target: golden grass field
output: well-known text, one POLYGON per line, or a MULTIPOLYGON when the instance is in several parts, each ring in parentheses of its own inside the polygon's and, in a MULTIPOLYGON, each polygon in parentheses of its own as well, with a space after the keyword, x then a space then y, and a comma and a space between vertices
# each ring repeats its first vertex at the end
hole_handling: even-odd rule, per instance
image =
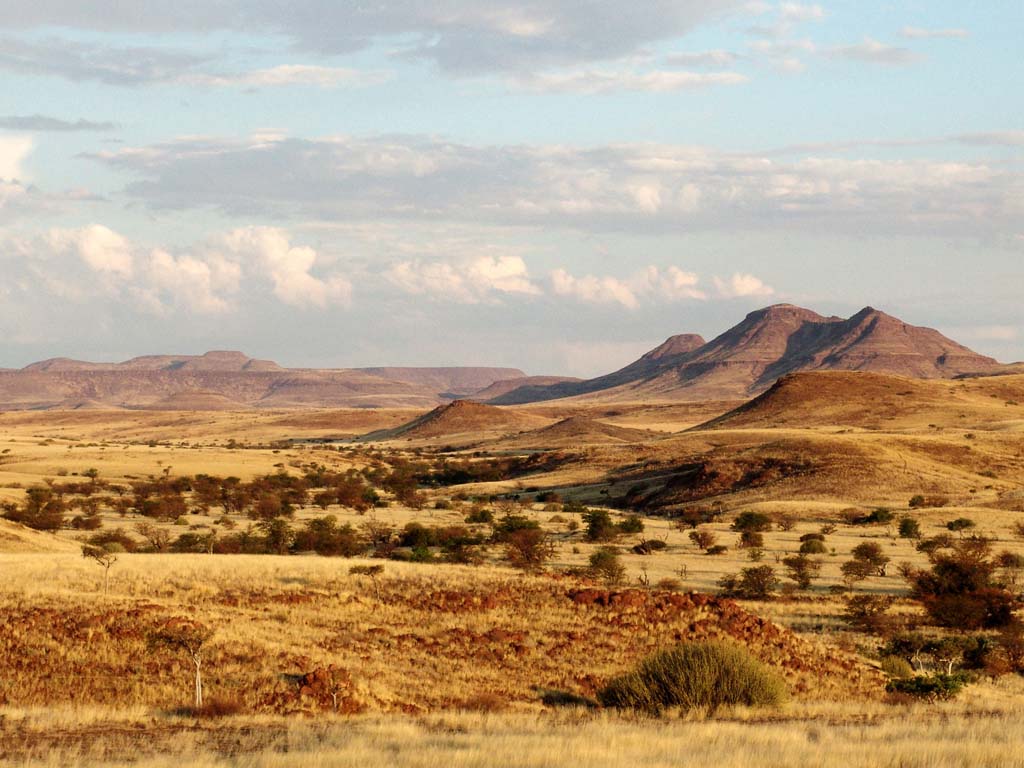
MULTIPOLYGON (((547 448, 565 459, 548 471, 519 478, 432 490, 422 510, 394 503, 362 514, 339 506, 326 510, 343 523, 461 525, 473 505, 452 495, 521 494, 520 503, 497 502, 538 521, 556 544, 544 574, 526 575, 507 567, 500 547, 489 549, 480 565, 417 564, 298 555, 120 554, 104 595, 102 569, 79 554, 83 531, 35 532, 0 519, 0 764, 65 765, 451 766, 676 765, 1024 766, 1024 682, 1016 676, 979 680, 954 702, 888 703, 877 657, 877 638, 850 630, 841 619, 840 566, 859 543, 878 542, 892 562, 887 575, 857 583, 856 592, 894 595, 900 614, 920 614, 895 566, 903 561, 924 568, 927 559, 889 525, 855 526, 841 522, 844 510, 884 506, 918 521, 925 537, 944 533, 950 519, 969 517, 998 550, 1024 554, 1016 528, 1024 514, 1024 376, 964 382, 873 382, 869 392, 846 391, 815 407, 809 395, 747 410, 708 429, 691 429, 734 405, 636 404, 544 404, 526 409, 533 425, 579 416, 649 433, 641 443, 588 443, 585 433, 547 448), (791 699, 779 712, 733 709, 716 714, 670 713, 655 720, 544 704, 545 691, 587 697, 652 650, 702 636, 740 641, 786 676, 791 699), (578 590, 606 588, 564 572, 583 568, 599 545, 584 539, 580 517, 531 500, 541 490, 599 506, 637 486, 667 509, 712 506, 724 514, 706 527, 729 551, 706 556, 665 516, 645 516, 645 531, 616 541, 627 574, 613 605, 575 602, 578 590), (781 558, 796 551, 800 536, 834 524, 813 589, 758 603, 713 598, 720 578, 753 564, 728 524, 740 510, 793 518, 791 529, 766 531, 761 562, 782 571, 781 558), (204 662, 207 696, 230 701, 239 711, 222 718, 197 718, 177 711, 189 703, 191 667, 186 658, 147 648, 147 633, 171 617, 196 619, 216 629, 204 662), (331 685, 303 693, 297 677, 333 666, 331 685), (651 555, 633 554, 631 547, 646 538, 665 541, 665 549, 651 555), (349 574, 350 566, 383 562, 377 578, 349 574), (917 493, 936 501, 911 511, 907 501, 917 493)), ((249 412, 44 412, 0 414, 0 501, 20 501, 34 485, 79 481, 90 468, 111 483, 200 474, 251 478, 320 464, 335 471, 435 452, 446 440, 318 444, 396 427, 422 411, 249 412)), ((484 430, 463 449, 504 455, 536 438, 484 430)), ((159 524, 172 533, 224 531, 225 514, 217 510, 159 524)), ((134 530, 140 518, 103 509, 103 529, 134 530)), ((296 511, 296 524, 325 512, 307 506, 296 511)), ((251 524, 235 514, 234 531, 251 524)))

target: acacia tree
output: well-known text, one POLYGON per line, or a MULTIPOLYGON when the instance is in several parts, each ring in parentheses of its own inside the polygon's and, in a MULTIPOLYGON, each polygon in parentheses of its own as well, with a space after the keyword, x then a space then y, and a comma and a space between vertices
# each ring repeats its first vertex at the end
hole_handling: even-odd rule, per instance
POLYGON ((118 558, 116 553, 104 547, 90 544, 82 545, 82 556, 87 559, 91 559, 99 565, 104 568, 103 589, 104 596, 108 591, 109 572, 111 567, 117 562, 118 558))
POLYGON ((203 706, 202 666, 203 662, 202 652, 204 646, 214 634, 214 630, 198 622, 184 618, 172 618, 150 635, 149 644, 151 649, 164 647, 177 651, 185 651, 194 667, 195 674, 194 683, 194 705, 197 710, 203 706))

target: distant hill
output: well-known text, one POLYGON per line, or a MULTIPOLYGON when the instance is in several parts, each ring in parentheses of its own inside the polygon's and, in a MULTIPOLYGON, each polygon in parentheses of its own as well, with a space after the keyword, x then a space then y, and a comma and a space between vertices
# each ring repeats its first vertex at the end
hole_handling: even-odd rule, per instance
POLYGON ((411 421, 396 428, 366 435, 364 439, 381 441, 403 439, 424 439, 451 438, 462 435, 477 437, 484 435, 506 434, 534 429, 549 424, 549 419, 494 406, 463 400, 458 400, 433 410, 411 421))
POLYGON ((216 410, 258 408, 432 407, 458 396, 472 395, 499 380, 527 379, 518 369, 474 367, 448 368, 287 369, 271 361, 255 359, 236 351, 214 351, 199 355, 156 355, 139 357, 119 363, 97 363, 66 358, 56 358, 34 363, 19 370, 0 369, 0 410, 114 408, 173 410, 216 410))
POLYGON ((452 396, 460 396, 473 395, 491 386, 496 382, 504 380, 523 380, 528 378, 523 371, 511 368, 469 367, 373 367, 356 369, 361 372, 391 381, 402 382, 452 396))
POLYGON ((734 399, 754 396, 768 389, 781 377, 794 372, 824 370, 867 371, 924 379, 945 378, 1000 371, 1002 366, 991 358, 982 356, 931 329, 913 326, 868 306, 849 319, 822 316, 810 310, 783 303, 751 313, 739 324, 706 344, 699 336, 674 336, 632 364, 612 374, 577 383, 561 383, 546 387, 526 387, 508 392, 490 401, 494 404, 517 404, 569 397, 585 397, 613 401, 734 399))
POLYGON ((658 434, 645 430, 618 426, 597 420, 586 416, 576 415, 564 419, 553 424, 520 434, 501 442, 509 447, 546 449, 555 448, 576 447, 584 445, 615 445, 639 443, 658 437, 658 434))

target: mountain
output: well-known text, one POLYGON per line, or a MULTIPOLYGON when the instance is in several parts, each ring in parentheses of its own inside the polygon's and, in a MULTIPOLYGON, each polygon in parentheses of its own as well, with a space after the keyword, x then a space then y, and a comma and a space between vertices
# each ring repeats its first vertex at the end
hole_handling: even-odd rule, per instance
POLYGON ((490 402, 497 404, 522 403, 579 396, 612 400, 690 400, 750 398, 770 388, 781 376, 800 371, 868 371, 921 379, 952 378, 968 374, 997 372, 1003 367, 994 360, 976 353, 932 329, 913 326, 868 306, 850 318, 824 317, 810 310, 784 303, 753 312, 739 324, 707 343, 695 336, 675 336, 630 365, 614 373, 579 383, 563 383, 549 387, 516 389, 490 402))
POLYGON ((18 370, 0 369, 0 410, 110 408, 169 410, 217 410, 254 408, 379 407, 431 408, 460 394, 471 395, 499 380, 528 379, 520 370, 505 368, 471 368, 288 369, 270 361, 254 359, 238 351, 213 351, 200 355, 150 355, 116 363, 98 363, 59 357, 35 363, 18 370))
POLYGON ((652 376, 705 345, 705 341, 700 335, 682 334, 671 337, 630 365, 614 373, 586 381, 566 380, 550 385, 527 383, 523 387, 511 390, 487 402, 496 405, 512 405, 579 395, 607 390, 652 376))

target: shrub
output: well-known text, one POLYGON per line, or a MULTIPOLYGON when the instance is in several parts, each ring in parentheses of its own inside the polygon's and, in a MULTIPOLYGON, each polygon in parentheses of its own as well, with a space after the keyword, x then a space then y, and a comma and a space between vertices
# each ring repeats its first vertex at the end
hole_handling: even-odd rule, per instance
POLYGON ((893 604, 894 600, 891 596, 877 595, 858 595, 847 599, 843 619, 854 628, 869 632, 879 632, 885 629, 889 621, 885 614, 893 604))
POLYGON ((656 716, 669 707, 679 707, 685 710, 704 709, 712 714, 723 706, 742 705, 760 707, 776 707, 784 701, 786 694, 785 684, 781 677, 753 657, 746 649, 729 643, 708 642, 684 644, 655 654, 643 660, 635 670, 612 680, 597 695, 602 705, 619 709, 631 709, 656 716))
POLYGON ((770 596, 777 588, 779 584, 774 569, 769 566, 765 565, 742 569, 739 575, 727 575, 718 582, 724 595, 750 599, 764 599, 770 596))
POLYGON ((708 548, 705 552, 706 555, 713 556, 722 555, 728 552, 728 547, 721 545, 715 545, 708 548))
POLYGON ((716 544, 717 537, 712 531, 698 528, 689 533, 690 540, 700 549, 707 550, 716 544))
POLYGON ((921 535, 919 522, 912 518, 906 516, 900 519, 898 533, 901 538, 914 539, 919 539, 921 535))
POLYGON ((474 507, 465 518, 465 522, 472 524, 489 524, 494 522, 494 516, 491 510, 484 507, 474 507))
POLYGON ((605 510, 591 510, 581 514, 586 526, 586 538, 590 541, 607 541, 615 538, 619 533, 619 527, 613 522, 609 513, 605 510))
POLYGON ((619 531, 624 534, 633 534, 642 533, 644 529, 644 524, 641 518, 637 515, 629 515, 618 524, 619 531))
POLYGON ((913 509, 917 509, 925 506, 926 502, 925 498, 922 494, 917 494, 912 497, 909 502, 909 508, 913 509))
POLYGON ((963 517, 950 521, 946 524, 946 528, 952 532, 961 533, 976 526, 975 522, 968 518, 963 517))
POLYGON ((967 630, 1004 627, 1012 621, 1016 602, 1012 594, 999 586, 993 578, 998 564, 991 559, 991 544, 986 538, 975 537, 958 542, 949 553, 944 552, 933 555, 931 570, 912 573, 910 580, 915 597, 921 600, 934 621, 943 626, 967 630))
POLYGON ((739 532, 761 532, 770 531, 772 524, 772 520, 768 515, 756 512, 742 512, 734 521, 732 525, 732 530, 739 532))
POLYGON ((764 544, 764 539, 763 534, 754 531, 744 530, 741 534, 739 544, 740 549, 763 548, 764 544))
POLYGON ((804 590, 810 589, 813 579, 817 577, 820 571, 821 563, 800 554, 785 557, 782 562, 786 566, 788 578, 795 582, 799 589, 804 590))
POLYGON ((969 680, 968 676, 963 673, 949 674, 920 675, 912 677, 890 680, 886 687, 886 691, 932 700, 949 700, 955 698, 967 684, 969 680))
POLYGON ((622 564, 617 550, 613 547, 602 547, 589 557, 589 571, 593 576, 601 579, 610 585, 620 584, 625 575, 625 568, 622 564))
POLYGON ((805 555, 809 555, 824 554, 828 552, 828 548, 823 540, 817 539, 810 539, 803 542, 799 549, 799 553, 805 555))

